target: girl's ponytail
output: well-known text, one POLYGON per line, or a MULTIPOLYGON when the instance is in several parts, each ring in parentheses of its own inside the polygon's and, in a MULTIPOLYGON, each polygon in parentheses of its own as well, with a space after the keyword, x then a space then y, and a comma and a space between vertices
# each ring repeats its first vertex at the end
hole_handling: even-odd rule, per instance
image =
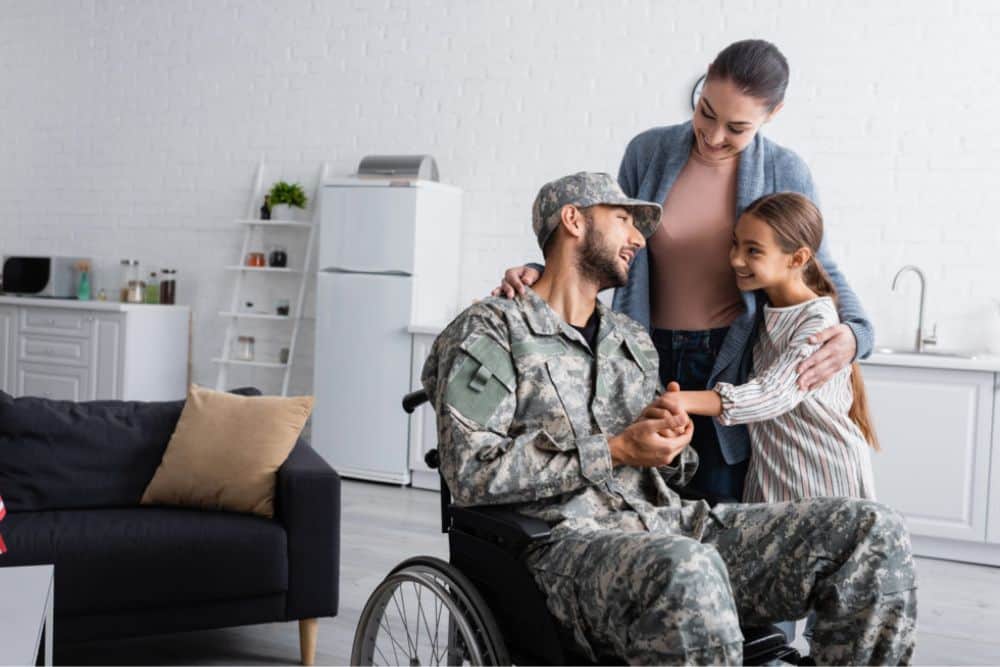
MULTIPOLYGON (((836 303, 839 298, 832 280, 816 257, 823 234, 823 223, 821 213, 808 198, 798 193, 782 192, 763 196, 750 204, 745 211, 763 221, 771 227, 779 244, 785 252, 792 253, 805 246, 812 251, 812 256, 803 271, 803 277, 808 287, 818 295, 832 297, 836 303)), ((853 402, 849 411, 849 417, 859 428, 868 443, 876 450, 880 448, 870 414, 868 399, 859 363, 851 364, 851 382, 853 394, 853 402)))
MULTIPOLYGON (((876 451, 880 451, 880 447, 869 410, 869 404, 866 390, 861 371, 860 364, 855 362, 851 364, 851 383, 853 395, 853 401, 848 414, 852 421, 858 426, 866 440, 876 451)), ((831 297, 838 302, 838 296, 835 286, 820 262, 813 255, 805 268, 804 275, 807 286, 818 295, 831 297)))

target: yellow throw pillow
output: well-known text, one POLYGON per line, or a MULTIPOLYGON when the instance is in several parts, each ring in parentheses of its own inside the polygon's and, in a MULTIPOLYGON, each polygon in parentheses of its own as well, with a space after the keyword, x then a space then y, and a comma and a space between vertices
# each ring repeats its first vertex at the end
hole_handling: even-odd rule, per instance
POLYGON ((175 505, 250 513, 272 518, 276 472, 288 457, 312 409, 314 397, 241 396, 191 385, 180 417, 157 470, 142 496, 141 504, 175 505))

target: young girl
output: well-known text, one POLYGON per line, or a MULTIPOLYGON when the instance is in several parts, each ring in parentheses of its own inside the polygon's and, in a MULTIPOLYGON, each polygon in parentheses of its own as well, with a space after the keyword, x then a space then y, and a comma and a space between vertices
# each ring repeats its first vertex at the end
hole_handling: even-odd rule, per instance
POLYGON ((769 194, 751 203, 736 224, 730 259, 741 291, 763 290, 768 300, 753 349, 754 370, 746 384, 736 385, 719 382, 712 390, 671 392, 664 399, 695 415, 715 416, 723 425, 749 424, 752 449, 743 498, 743 502, 780 502, 820 496, 845 496, 874 499, 875 493, 868 447, 878 448, 868 411, 866 395, 857 363, 844 368, 818 389, 803 392, 797 385, 797 366, 819 348, 812 337, 839 322, 835 289, 816 257, 823 232, 822 215, 809 199, 797 193, 769 194))

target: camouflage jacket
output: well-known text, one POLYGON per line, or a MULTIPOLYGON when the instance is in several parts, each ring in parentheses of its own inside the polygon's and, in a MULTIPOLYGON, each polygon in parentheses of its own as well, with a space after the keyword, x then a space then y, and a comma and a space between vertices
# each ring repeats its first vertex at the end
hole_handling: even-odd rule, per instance
POLYGON ((686 484, 697 467, 697 453, 688 446, 671 465, 659 468, 612 467, 607 438, 622 432, 660 392, 657 352, 643 326, 597 302, 600 318, 596 357, 581 334, 563 320, 531 289, 515 299, 489 298, 466 309, 439 335, 424 366, 422 380, 436 410, 442 475, 459 505, 512 504, 516 510, 567 530, 612 528, 696 533, 709 512, 705 503, 683 503, 667 483, 686 484))

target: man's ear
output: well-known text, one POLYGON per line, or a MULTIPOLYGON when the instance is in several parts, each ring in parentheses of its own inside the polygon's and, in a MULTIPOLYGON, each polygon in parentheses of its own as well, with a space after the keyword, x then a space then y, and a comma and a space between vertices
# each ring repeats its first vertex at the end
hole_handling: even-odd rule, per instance
POLYGON ((570 237, 577 238, 583 238, 586 232, 584 216, 578 208, 570 204, 562 206, 560 223, 564 230, 570 237))
POLYGON ((805 266, 813 256, 812 252, 809 248, 803 247, 794 252, 789 263, 789 268, 801 268, 805 266))

